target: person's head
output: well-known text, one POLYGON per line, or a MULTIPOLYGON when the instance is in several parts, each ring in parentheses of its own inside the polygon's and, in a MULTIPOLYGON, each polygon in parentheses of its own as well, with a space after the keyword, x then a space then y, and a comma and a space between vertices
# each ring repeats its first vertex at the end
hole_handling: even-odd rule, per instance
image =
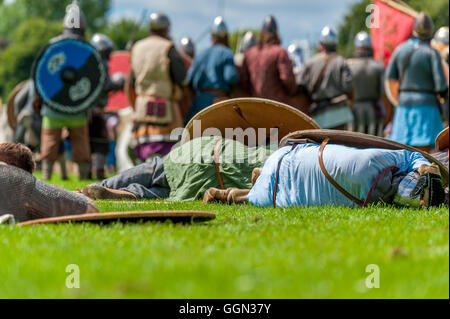
POLYGON ((151 34, 160 36, 169 39, 170 37, 170 30, 171 24, 169 19, 168 16, 162 13, 152 13, 150 16, 150 21, 149 25, 150 31, 151 34))
POLYGON ((113 43, 112 41, 109 37, 105 35, 100 33, 95 33, 91 39, 90 44, 95 47, 100 54, 101 54, 104 59, 109 60, 111 54, 113 49, 113 43))
POLYGON ((412 33, 414 37, 422 41, 428 42, 432 40, 434 29, 434 24, 432 20, 429 16, 422 12, 417 16, 413 28, 413 33, 412 33))
POLYGON ((30 149, 25 146, 21 144, 15 143, 0 143, 0 162, 4 162, 6 164, 20 168, 30 173, 33 173, 35 168, 35 163, 33 159, 33 155, 30 149))
POLYGON ((244 53, 252 47, 256 45, 257 44, 257 40, 253 32, 251 31, 247 31, 244 36, 240 42, 239 46, 239 50, 237 50, 241 53, 244 53))
POLYGON ((265 18, 260 34, 258 42, 258 45, 261 47, 265 45, 279 45, 281 42, 280 38, 278 34, 278 25, 276 20, 274 16, 269 16, 265 18))
POLYGON ((353 52, 354 57, 373 57, 373 50, 372 43, 370 35, 366 32, 365 31, 361 31, 356 35, 354 43, 354 54, 353 52))
POLYGON ((187 56, 193 59, 195 56, 195 46, 192 40, 188 37, 184 37, 180 40, 180 44, 179 47, 181 52, 187 56))
POLYGON ((80 8, 77 0, 74 0, 73 3, 66 8, 66 14, 63 21, 63 26, 64 32, 77 35, 84 37, 86 29, 86 21, 84 13, 82 12, 80 8))
POLYGON ((338 39, 337 36, 336 32, 329 26, 325 26, 322 30, 319 42, 319 51, 322 52, 331 53, 336 52, 338 39))
POLYGON ((211 31, 212 42, 214 45, 217 44, 221 44, 227 46, 229 45, 229 41, 228 28, 223 18, 224 17, 219 16, 215 18, 211 31))

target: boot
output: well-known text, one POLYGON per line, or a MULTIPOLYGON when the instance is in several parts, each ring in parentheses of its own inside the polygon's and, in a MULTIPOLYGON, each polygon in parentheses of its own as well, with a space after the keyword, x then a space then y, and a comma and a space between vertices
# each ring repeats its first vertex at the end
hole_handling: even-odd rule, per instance
POLYGON ((47 181, 51 180, 52 176, 53 167, 54 163, 53 161, 46 160, 42 160, 42 168, 43 180, 47 181))
POLYGON ((216 202, 227 203, 227 199, 228 195, 231 190, 232 189, 222 190, 215 188, 211 188, 206 191, 203 199, 203 203, 207 204, 216 202))
POLYGON ((79 180, 81 181, 85 180, 89 180, 90 167, 90 163, 78 163, 79 169, 79 180))
POLYGON ((82 189, 82 193, 86 196, 94 200, 137 200, 137 196, 130 192, 122 190, 116 190, 96 185, 90 185, 92 186, 87 186, 82 189))

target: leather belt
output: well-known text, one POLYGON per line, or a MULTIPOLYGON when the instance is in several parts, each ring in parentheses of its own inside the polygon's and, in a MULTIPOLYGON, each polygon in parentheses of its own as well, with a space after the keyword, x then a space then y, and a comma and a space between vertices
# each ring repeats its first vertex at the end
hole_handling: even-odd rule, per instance
POLYGON ((220 148, 222 145, 222 139, 219 139, 215 145, 214 154, 215 161, 216 171, 221 189, 224 190, 225 190, 225 185, 224 185, 222 176, 220 170, 220 148))

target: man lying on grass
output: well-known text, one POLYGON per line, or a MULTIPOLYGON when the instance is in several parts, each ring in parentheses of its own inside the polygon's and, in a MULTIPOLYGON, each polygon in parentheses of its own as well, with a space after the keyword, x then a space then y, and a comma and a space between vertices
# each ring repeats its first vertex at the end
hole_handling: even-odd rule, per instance
POLYGON ((137 166, 118 175, 103 181, 99 184, 94 184, 84 187, 81 193, 93 199, 129 199, 127 200, 169 198, 173 201, 184 201, 201 200, 207 189, 222 186, 240 188, 250 188, 252 184, 251 176, 254 169, 262 166, 271 153, 277 149, 277 145, 271 148, 270 146, 248 147, 241 143, 230 139, 224 139, 214 136, 209 136, 192 140, 171 151, 167 158, 154 157, 146 163, 137 166))
MULTIPOLYGON (((237 142, 229 140, 222 141, 215 136, 191 141, 176 149, 164 160, 157 157, 148 163, 143 164, 98 184, 85 187, 82 193, 94 199, 139 199, 170 198, 174 200, 193 200, 203 198, 205 203, 215 202, 240 203, 246 202, 265 207, 273 205, 275 180, 278 180, 275 202, 280 207, 324 205, 356 206, 355 202, 344 195, 326 179, 317 160, 319 146, 315 144, 306 144, 281 148, 265 162, 270 150, 263 148, 247 148, 237 142), (238 163, 235 149, 241 147, 246 150, 245 160, 238 163), (203 154, 208 154, 212 161, 199 162, 197 158, 203 154), (250 161, 248 155, 262 154, 257 161, 250 161), (216 149, 220 150, 220 164, 216 165, 216 149), (277 170, 281 157, 284 163, 277 170), (264 170, 259 169, 266 163, 264 170), (249 185, 244 188, 237 185, 249 185), (220 141, 220 148, 216 147, 220 141)), ((426 205, 438 205, 442 203, 443 192, 438 168, 432 165, 421 154, 405 150, 359 149, 337 145, 329 145, 323 155, 328 172, 332 175, 343 188, 364 200, 357 200, 361 206, 382 201, 390 204, 397 193, 402 197, 409 197, 414 187, 419 184, 414 193, 425 196, 432 185, 433 189, 432 196, 426 195, 426 205), (425 179, 418 183, 421 174, 425 179)))
MULTIPOLYGON (((384 203, 393 203, 396 194, 402 197, 420 198, 420 206, 439 206, 445 202, 445 192, 443 188, 439 165, 431 164, 421 153, 403 149, 396 150, 377 148, 359 148, 333 144, 327 145, 327 138, 321 144, 311 140, 290 140, 288 145, 281 148, 267 160, 262 170, 258 169, 253 172, 256 181, 251 189, 240 189, 232 188, 227 190, 212 188, 205 193, 204 202, 250 203, 256 206, 266 207, 325 206, 363 207, 369 204, 384 203)), ((448 166, 448 142, 446 151, 440 150, 440 155, 446 157, 448 166)))
POLYGON ((32 174, 35 167, 35 163, 32 157, 32 152, 26 147, 20 144, 10 143, 4 143, 0 145, 0 216, 8 214, 13 215, 16 221, 21 222, 33 219, 90 213, 97 213, 98 210, 95 204, 88 198, 81 194, 64 190, 64 189, 49 185, 35 178, 32 174))

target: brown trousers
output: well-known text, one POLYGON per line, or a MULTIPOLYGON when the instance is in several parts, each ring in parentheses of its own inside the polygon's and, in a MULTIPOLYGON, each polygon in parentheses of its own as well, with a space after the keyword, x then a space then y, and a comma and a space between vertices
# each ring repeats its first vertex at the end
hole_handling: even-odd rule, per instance
MULTIPOLYGON (((72 153, 73 161, 77 163, 91 163, 91 153, 89 139, 89 134, 88 125, 87 123, 83 126, 69 129, 69 137, 72 147, 72 153)), ((52 129, 42 128, 41 139, 41 160, 56 161, 58 157, 61 144, 61 140, 62 128, 52 129)))

